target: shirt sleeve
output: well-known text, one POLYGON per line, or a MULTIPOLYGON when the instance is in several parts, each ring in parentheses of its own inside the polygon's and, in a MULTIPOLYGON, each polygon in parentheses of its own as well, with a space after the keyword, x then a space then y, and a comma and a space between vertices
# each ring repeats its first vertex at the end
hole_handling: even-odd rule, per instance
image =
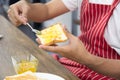
POLYGON ((62 0, 65 5, 70 11, 74 11, 75 10, 79 7, 80 7, 80 3, 81 5, 82 0, 62 0))

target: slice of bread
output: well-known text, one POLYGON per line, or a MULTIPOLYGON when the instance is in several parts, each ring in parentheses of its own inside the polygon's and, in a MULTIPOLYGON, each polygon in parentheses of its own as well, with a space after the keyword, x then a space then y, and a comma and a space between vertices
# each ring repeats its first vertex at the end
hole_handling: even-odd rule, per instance
POLYGON ((35 76, 35 74, 30 71, 24 73, 11 76, 4 77, 6 78, 3 80, 41 80, 39 79, 35 76))
POLYGON ((61 24, 60 23, 56 23, 58 24, 55 24, 41 31, 41 34, 37 34, 37 36, 40 40, 42 45, 51 45, 59 42, 63 42, 67 40, 68 39, 66 35, 64 30, 63 29, 61 24))

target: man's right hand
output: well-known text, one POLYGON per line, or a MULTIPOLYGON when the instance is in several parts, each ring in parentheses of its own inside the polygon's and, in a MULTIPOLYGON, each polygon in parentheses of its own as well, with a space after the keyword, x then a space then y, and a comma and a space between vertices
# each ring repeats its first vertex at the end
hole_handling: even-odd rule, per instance
POLYGON ((30 7, 30 3, 26 2, 28 1, 22 0, 10 6, 8 10, 8 16, 11 22, 16 26, 18 26, 22 24, 26 24, 28 20, 28 14, 31 8, 30 7))
POLYGON ((20 1, 10 6, 9 10, 8 11, 8 15, 12 23, 17 26, 21 24, 26 24, 28 20, 28 19, 36 22, 42 22, 46 20, 51 19, 65 13, 69 11, 67 7, 66 7, 62 1, 63 0, 52 0, 49 2, 45 4, 39 3, 33 3, 35 4, 30 3, 25 0, 20 0, 20 1))

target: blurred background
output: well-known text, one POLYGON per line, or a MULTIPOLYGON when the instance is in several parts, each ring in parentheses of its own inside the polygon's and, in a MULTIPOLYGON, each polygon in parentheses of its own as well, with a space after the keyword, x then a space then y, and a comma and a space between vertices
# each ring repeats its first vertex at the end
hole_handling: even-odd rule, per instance
MULTIPOLYGON (((62 24, 66 25, 67 28, 73 35, 78 36, 79 36, 80 32, 79 27, 79 11, 73 11, 75 12, 70 12, 62 15, 58 17, 51 19, 42 23, 40 23, 30 22, 30 23, 33 27, 34 28, 40 30, 41 30, 46 27, 58 22, 62 23, 62 24)), ((18 1, 20 0, 0 0, 0 15, 1 15, 8 19, 9 20, 7 16, 7 11, 9 7, 9 5, 13 4, 18 1)), ((35 34, 29 29, 30 28, 24 25, 20 25, 22 26, 18 27, 21 31, 27 35, 27 36, 35 42, 37 41, 35 41, 36 37, 35 34)), ((51 1, 49 0, 29 0, 30 2, 35 3, 39 2, 44 3, 51 1)))

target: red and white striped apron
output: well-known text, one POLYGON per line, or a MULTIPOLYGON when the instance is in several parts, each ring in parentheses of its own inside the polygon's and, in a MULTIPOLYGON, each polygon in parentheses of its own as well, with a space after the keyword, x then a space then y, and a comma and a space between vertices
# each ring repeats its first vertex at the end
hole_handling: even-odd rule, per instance
MULTIPOLYGON (((120 57, 116 52, 116 51, 111 48, 106 42, 104 38, 104 31, 107 24, 111 15, 112 15, 113 11, 117 5, 120 1, 120 0, 114 0, 114 3, 112 5, 108 5, 100 4, 89 3, 89 0, 83 0, 81 8, 81 14, 80 18, 81 22, 80 21, 81 25, 80 25, 81 27, 82 35, 79 37, 82 41, 84 44, 86 48, 90 53, 95 55, 98 56, 111 59, 120 59, 120 57)), ((86 65, 80 65, 80 64, 70 60, 66 58, 61 58, 57 60, 62 64, 68 69, 71 71, 77 76, 81 79, 84 80, 115 80, 115 79, 105 76, 102 75, 93 71, 85 66, 86 65)))

